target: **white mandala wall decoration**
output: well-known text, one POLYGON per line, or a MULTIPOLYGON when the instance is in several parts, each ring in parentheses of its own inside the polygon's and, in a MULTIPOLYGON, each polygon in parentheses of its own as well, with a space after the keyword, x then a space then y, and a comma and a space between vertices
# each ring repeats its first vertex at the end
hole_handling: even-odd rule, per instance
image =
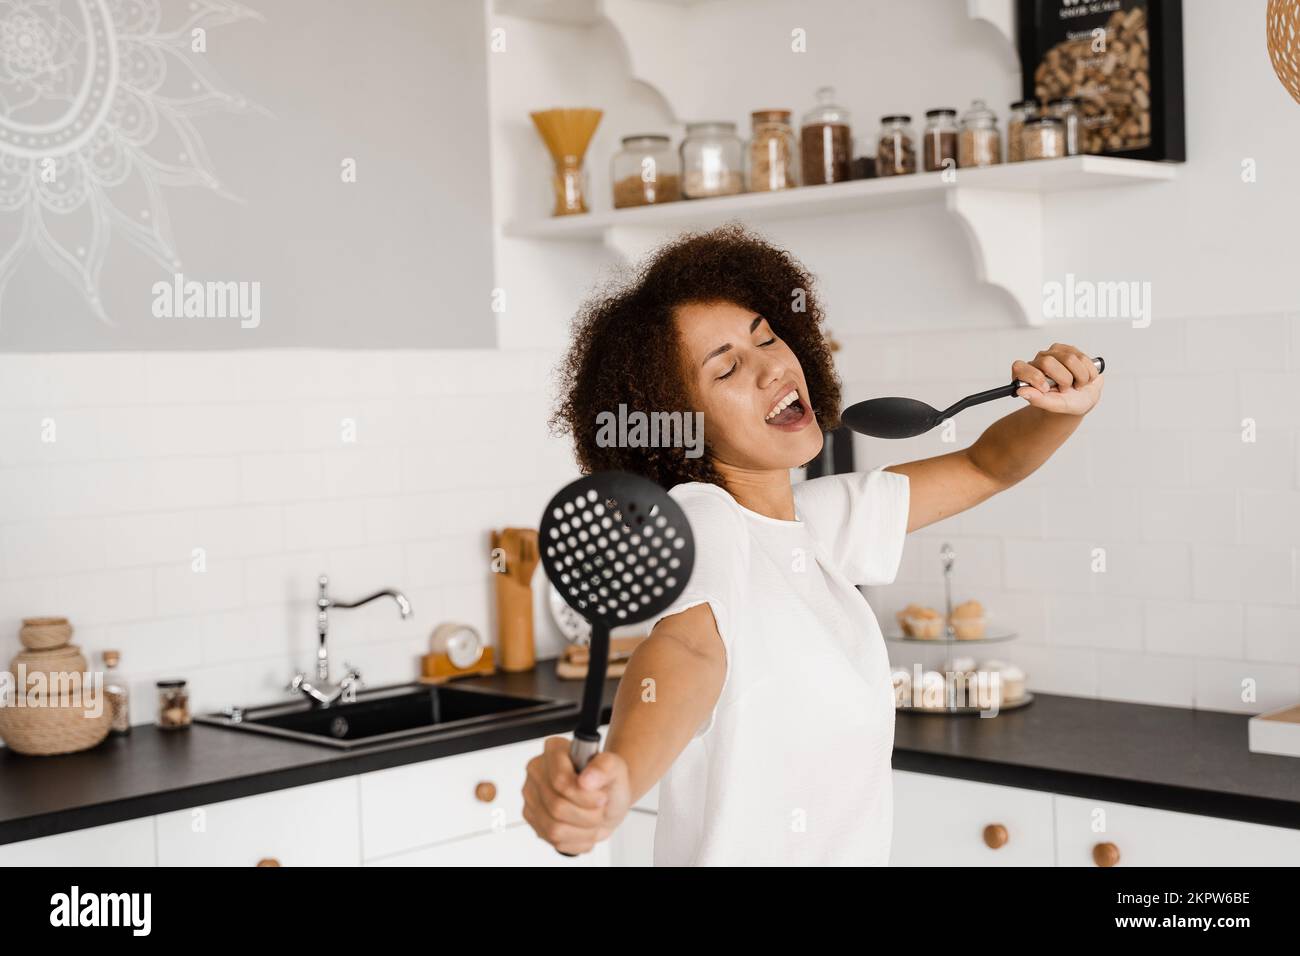
POLYGON ((228 89, 205 60, 206 33, 214 27, 261 17, 257 12, 228 0, 0 0, 0 318, 6 286, 29 251, 35 251, 77 288, 98 318, 111 323, 100 297, 100 273, 114 233, 171 271, 181 268, 160 187, 199 186, 231 198, 216 175, 194 121, 205 112, 254 110, 245 99, 228 89))

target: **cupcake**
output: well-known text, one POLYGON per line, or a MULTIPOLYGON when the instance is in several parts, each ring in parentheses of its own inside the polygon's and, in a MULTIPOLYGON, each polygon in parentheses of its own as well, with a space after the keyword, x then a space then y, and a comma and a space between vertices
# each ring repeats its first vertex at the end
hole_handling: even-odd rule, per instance
POLYGON ((983 605, 974 599, 955 606, 952 612, 951 621, 956 639, 979 639, 985 637, 985 627, 986 623, 983 605))
POLYGON ((937 639, 943 635, 943 615, 931 608, 910 603, 904 610, 898 613, 897 617, 905 635, 920 639, 937 639))

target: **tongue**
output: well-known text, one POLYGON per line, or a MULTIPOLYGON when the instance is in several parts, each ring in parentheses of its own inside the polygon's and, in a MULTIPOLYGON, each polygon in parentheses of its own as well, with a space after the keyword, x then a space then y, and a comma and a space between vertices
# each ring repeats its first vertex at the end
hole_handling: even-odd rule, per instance
POLYGON ((778 425, 791 424, 801 419, 804 413, 804 409, 799 400, 796 400, 767 422, 771 425, 778 425))

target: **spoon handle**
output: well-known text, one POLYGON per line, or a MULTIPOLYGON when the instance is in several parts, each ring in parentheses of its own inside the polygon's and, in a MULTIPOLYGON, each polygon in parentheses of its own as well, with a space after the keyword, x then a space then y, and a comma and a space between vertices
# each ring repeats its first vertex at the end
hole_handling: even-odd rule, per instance
MULTIPOLYGON (((1103 357, 1096 357, 1091 360, 1099 374, 1105 371, 1105 362, 1103 357)), ((1015 391, 1022 387, 1036 387, 1027 382, 1017 380, 1013 383, 1015 391)), ((1047 380, 1049 387, 1056 387, 1055 381, 1049 377, 1047 380)), ((1014 389, 1012 393, 1014 395, 1014 389)))

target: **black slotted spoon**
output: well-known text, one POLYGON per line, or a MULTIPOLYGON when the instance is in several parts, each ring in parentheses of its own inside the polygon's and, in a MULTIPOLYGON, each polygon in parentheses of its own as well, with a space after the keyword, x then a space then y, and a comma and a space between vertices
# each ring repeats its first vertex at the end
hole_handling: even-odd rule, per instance
POLYGON ((572 609, 591 623, 590 651, 579 720, 569 754, 579 774, 600 749, 600 714, 608 659, 611 628, 639 623, 668 609, 686 587, 692 573, 695 553, 693 534, 684 512, 660 485, 644 477, 621 471, 605 471, 582 477, 559 490, 546 507, 539 526, 539 548, 546 575, 572 609))
MULTIPOLYGON (((889 439, 901 439, 923 434, 966 408, 1000 398, 1015 396, 1018 389, 1030 384, 1016 379, 1010 384, 967 396, 941 412, 922 401, 900 397, 888 397, 871 399, 856 403, 845 409, 841 416, 842 423, 856 432, 873 437, 889 439)), ((1105 359, 1099 357, 1091 359, 1099 374, 1105 371, 1105 359)), ((1048 377, 1048 387, 1055 387, 1055 382, 1048 377)))

